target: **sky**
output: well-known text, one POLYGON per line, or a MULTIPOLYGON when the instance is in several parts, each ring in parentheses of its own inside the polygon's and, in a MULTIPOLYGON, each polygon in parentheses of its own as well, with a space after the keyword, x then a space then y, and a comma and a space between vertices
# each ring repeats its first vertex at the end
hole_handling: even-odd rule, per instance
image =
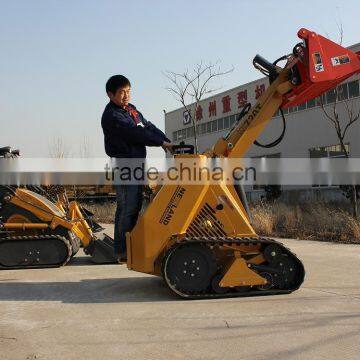
MULTIPOLYGON (((88 156, 105 157, 100 117, 108 100, 105 91, 105 82, 112 74, 122 74, 128 77, 132 84, 132 101, 148 120, 164 130, 164 110, 169 111, 181 107, 166 88, 169 84, 162 72, 169 70, 179 72, 192 67, 201 61, 210 62, 220 61, 223 69, 234 67, 234 72, 219 78, 212 86, 223 91, 256 79, 261 75, 252 66, 252 59, 258 53, 271 61, 290 52, 298 40, 296 33, 302 26, 337 41, 339 23, 343 25, 345 46, 360 42, 359 19, 360 2, 354 0, 342 1, 324 0, 310 1, 232 0, 216 1, 208 0, 134 1, 85 0, 57 1, 49 0, 15 1, 0 0, 0 147, 8 145, 20 149, 23 157, 45 157, 50 155, 54 148, 53 143, 60 141, 67 147, 69 156, 80 156, 86 144, 88 156)), ((156 156, 163 154, 161 149, 152 149, 149 155, 156 156)))

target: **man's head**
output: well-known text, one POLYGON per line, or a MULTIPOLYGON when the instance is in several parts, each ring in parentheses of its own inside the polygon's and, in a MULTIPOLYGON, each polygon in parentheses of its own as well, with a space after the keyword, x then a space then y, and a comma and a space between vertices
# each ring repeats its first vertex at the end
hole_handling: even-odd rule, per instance
POLYGON ((110 77, 106 84, 106 91, 108 96, 112 102, 119 106, 123 107, 129 104, 130 98, 130 93, 131 85, 129 80, 125 76, 121 75, 115 75, 110 77))

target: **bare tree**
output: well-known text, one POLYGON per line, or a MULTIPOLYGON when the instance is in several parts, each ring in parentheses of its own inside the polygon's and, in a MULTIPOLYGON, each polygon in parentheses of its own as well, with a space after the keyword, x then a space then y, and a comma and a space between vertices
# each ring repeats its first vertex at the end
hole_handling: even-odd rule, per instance
MULTIPOLYGON (((323 112, 326 118, 332 125, 336 133, 342 152, 346 158, 350 158, 349 148, 347 145, 346 139, 348 131, 353 124, 359 120, 360 116, 360 109, 355 109, 353 101, 347 99, 344 89, 344 85, 338 85, 333 91, 334 102, 330 106, 325 107, 322 96, 320 99, 320 104, 323 112), (346 115, 340 116, 339 111, 340 103, 343 108, 346 115)), ((345 185, 340 187, 344 192, 346 197, 350 199, 352 207, 352 212, 355 219, 358 215, 357 204, 357 191, 355 185, 345 185)))
MULTIPOLYGON (((61 136, 54 136, 51 142, 48 147, 49 151, 49 157, 61 159, 66 158, 70 156, 70 148, 61 136)), ((68 204, 68 201, 66 192, 66 188, 62 185, 42 185, 41 187, 44 193, 44 195, 52 201, 57 202, 55 201, 60 201, 65 208, 68 204)))
POLYGON ((90 143, 88 137, 84 136, 83 139, 83 141, 79 143, 79 154, 81 158, 87 158, 91 156, 91 150, 90 143))
MULTIPOLYGON (((58 136, 53 138, 52 142, 49 145, 49 153, 50 157, 55 158, 62 158, 75 157, 74 153, 71 152, 71 148, 62 137, 58 136)), ((87 158, 91 156, 91 149, 90 142, 88 137, 84 136, 81 141, 78 142, 78 153, 75 155, 81 158, 87 158)))
POLYGON ((54 137, 52 142, 49 146, 49 153, 50 157, 57 158, 64 158, 69 157, 70 153, 70 148, 69 148, 61 137, 54 137))
MULTIPOLYGON (((58 185, 52 185, 43 187, 49 197, 53 199, 58 199, 68 195, 66 189, 69 189, 69 194, 77 200, 80 200, 86 196, 86 192, 90 186, 85 187, 80 185, 74 185, 65 187, 58 185)), ((70 147, 62 137, 58 136, 59 137, 54 137, 51 144, 49 144, 49 153, 50 157, 59 159, 71 157, 75 156, 71 151, 70 147)), ((87 158, 91 156, 91 148, 89 139, 85 135, 82 140, 78 144, 79 148, 78 156, 81 158, 87 158)), ((93 187, 95 188, 95 184, 93 187)))
POLYGON ((173 94, 176 100, 180 102, 190 119, 194 133, 194 137, 195 153, 198 153, 198 147, 196 121, 196 114, 199 109, 200 101, 206 96, 218 90, 210 86, 215 77, 216 78, 234 71, 234 67, 231 68, 225 71, 221 70, 220 63, 219 61, 214 64, 210 62, 208 63, 203 63, 202 61, 196 65, 192 71, 186 70, 181 73, 170 71, 166 71, 162 74, 170 81, 170 85, 166 89, 173 94))
MULTIPOLYGON (((335 131, 340 144, 341 150, 346 158, 350 158, 349 149, 346 145, 346 137, 349 129, 360 117, 360 109, 355 109, 354 105, 354 101, 348 99, 346 85, 347 84, 339 84, 333 91, 332 96, 334 100, 330 106, 325 107, 324 100, 324 95, 319 98, 320 105, 326 118, 333 127, 335 131), (339 107, 342 106, 345 114, 344 116, 339 116, 339 107)), ((348 197, 351 201, 353 217, 357 218, 358 214, 357 201, 357 190, 355 185, 345 185, 340 187, 344 192, 346 197, 348 197)), ((339 33, 339 44, 341 45, 343 41, 343 29, 342 24, 337 22, 339 33)))

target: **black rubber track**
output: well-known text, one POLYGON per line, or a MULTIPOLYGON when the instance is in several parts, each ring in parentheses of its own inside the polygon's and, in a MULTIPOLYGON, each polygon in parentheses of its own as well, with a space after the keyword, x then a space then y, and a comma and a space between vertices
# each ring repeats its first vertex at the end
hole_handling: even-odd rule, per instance
POLYGON ((69 240, 64 237, 57 235, 38 235, 33 236, 12 236, 0 238, 0 269, 3 270, 18 269, 41 268, 51 268, 63 266, 68 262, 72 254, 72 249, 69 240))
POLYGON ((287 248, 281 243, 273 239, 261 237, 257 238, 241 238, 235 237, 213 238, 198 237, 196 238, 186 238, 176 243, 168 250, 163 259, 162 268, 162 272, 164 280, 168 287, 176 294, 185 299, 205 299, 220 298, 243 297, 257 296, 274 295, 288 294, 298 289, 304 281, 305 273, 304 267, 301 261, 287 248), (175 285, 171 283, 171 276, 167 275, 168 262, 174 252, 177 248, 192 244, 199 244, 210 247, 220 247, 223 245, 229 245, 233 244, 240 245, 261 245, 265 247, 271 245, 279 246, 283 253, 296 264, 296 278, 288 289, 276 289, 272 288, 268 290, 257 290, 255 287, 245 292, 238 292, 234 291, 226 293, 217 293, 210 288, 206 291, 194 292, 185 292, 175 285))

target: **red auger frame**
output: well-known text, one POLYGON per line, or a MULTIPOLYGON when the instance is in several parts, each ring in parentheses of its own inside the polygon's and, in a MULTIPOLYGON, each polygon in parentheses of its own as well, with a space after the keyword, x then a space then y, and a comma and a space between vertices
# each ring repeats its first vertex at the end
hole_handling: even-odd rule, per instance
POLYGON ((298 44, 294 47, 294 56, 290 61, 287 67, 291 69, 291 81, 295 86, 293 90, 283 96, 284 99, 281 107, 286 108, 298 105, 316 97, 333 88, 347 78, 360 72, 360 55, 357 54, 309 30, 303 28, 298 31, 299 38, 303 39, 303 42, 298 44))

